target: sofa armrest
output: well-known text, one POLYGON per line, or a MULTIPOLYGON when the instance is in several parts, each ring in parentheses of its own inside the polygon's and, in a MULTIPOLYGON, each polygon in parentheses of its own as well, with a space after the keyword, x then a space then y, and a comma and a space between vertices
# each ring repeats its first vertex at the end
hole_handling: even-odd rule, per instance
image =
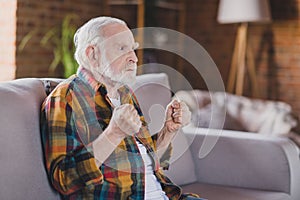
POLYGON ((252 133, 234 131, 197 128, 190 126, 183 129, 184 132, 191 144, 191 149, 195 165, 198 182, 205 183, 245 188, 284 192, 289 194, 293 197, 300 197, 300 193, 297 188, 300 184, 300 172, 299 149, 292 141, 284 137, 265 136, 252 133))

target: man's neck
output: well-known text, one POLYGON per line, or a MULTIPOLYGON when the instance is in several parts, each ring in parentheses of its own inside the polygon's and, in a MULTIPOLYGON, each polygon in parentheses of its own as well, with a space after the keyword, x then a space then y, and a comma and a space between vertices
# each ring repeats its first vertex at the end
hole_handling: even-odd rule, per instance
POLYGON ((103 76, 101 76, 98 81, 102 83, 106 86, 107 92, 108 97, 116 99, 120 98, 119 97, 118 89, 124 85, 120 83, 112 80, 110 78, 103 76))

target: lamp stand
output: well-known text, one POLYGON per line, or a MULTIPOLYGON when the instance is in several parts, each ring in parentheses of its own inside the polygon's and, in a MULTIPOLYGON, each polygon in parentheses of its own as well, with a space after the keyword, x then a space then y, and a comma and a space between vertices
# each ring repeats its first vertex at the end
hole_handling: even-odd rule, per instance
POLYGON ((241 23, 238 28, 237 33, 234 50, 233 54, 232 59, 227 87, 227 91, 231 93, 233 93, 237 95, 241 95, 243 94, 244 82, 246 66, 247 66, 248 71, 250 80, 252 84, 251 87, 253 96, 258 96, 258 90, 257 86, 256 75, 252 51, 250 50, 249 49, 249 44, 247 47, 247 35, 248 23, 241 23))

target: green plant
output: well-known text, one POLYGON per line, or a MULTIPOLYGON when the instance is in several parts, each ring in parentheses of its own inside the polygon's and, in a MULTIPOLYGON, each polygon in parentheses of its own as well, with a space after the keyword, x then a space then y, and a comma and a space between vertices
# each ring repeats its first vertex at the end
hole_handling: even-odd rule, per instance
MULTIPOLYGON (((64 17, 61 26, 51 28, 50 30, 45 33, 40 42, 41 46, 52 49, 54 57, 49 67, 49 71, 53 73, 57 68, 61 63, 64 71, 64 77, 66 78, 75 73, 78 67, 78 65, 74 57, 75 47, 73 42, 73 38, 77 28, 72 22, 78 18, 78 16, 74 14, 69 14, 64 17)), ((22 40, 19 46, 19 50, 23 50, 30 39, 36 34, 37 30, 33 30, 26 35, 22 40)))

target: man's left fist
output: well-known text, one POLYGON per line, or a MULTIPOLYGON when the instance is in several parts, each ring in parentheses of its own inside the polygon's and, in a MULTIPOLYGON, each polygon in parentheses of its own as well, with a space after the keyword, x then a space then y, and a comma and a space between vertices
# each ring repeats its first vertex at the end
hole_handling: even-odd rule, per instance
POLYGON ((170 132, 174 132, 181 128, 181 127, 185 126, 190 123, 191 119, 191 112, 190 112, 188 107, 184 102, 180 102, 176 100, 174 100, 167 106, 166 117, 165 128, 167 128, 167 131, 170 132))

